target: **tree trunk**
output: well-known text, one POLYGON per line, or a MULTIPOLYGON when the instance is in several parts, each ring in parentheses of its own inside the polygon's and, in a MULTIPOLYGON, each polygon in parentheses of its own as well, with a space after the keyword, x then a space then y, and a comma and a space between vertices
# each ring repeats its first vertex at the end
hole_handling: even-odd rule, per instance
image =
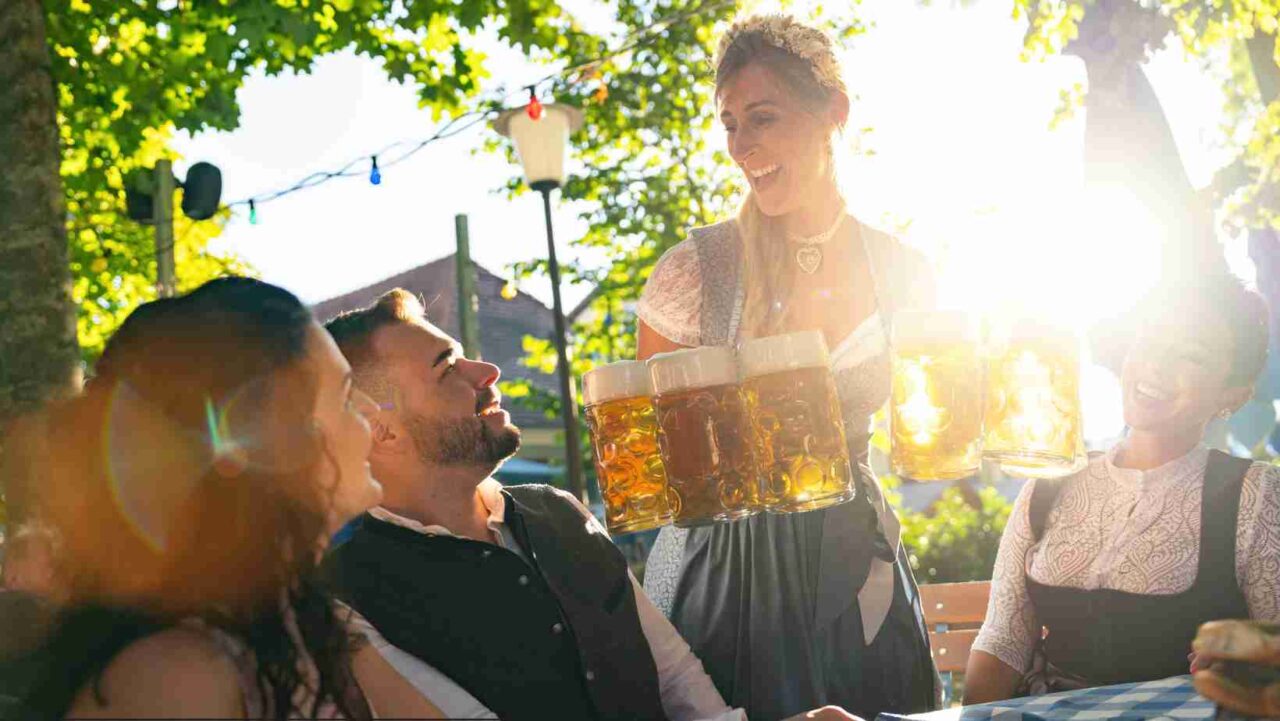
MULTIPOLYGON (((0 0, 0 189, 0 428, 48 398, 77 388, 80 368, 69 268, 56 119, 56 101, 41 0, 0 0)), ((18 502, 19 488, 9 488, 11 506, 18 502)), ((10 516, 21 509, 10 507, 10 516)))

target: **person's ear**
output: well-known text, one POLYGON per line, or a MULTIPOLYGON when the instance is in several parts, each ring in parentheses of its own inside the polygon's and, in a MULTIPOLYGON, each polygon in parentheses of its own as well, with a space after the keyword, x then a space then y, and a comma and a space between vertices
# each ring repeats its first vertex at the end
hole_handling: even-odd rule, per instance
POLYGON ((381 412, 369 419, 372 441, 371 456, 401 455, 404 446, 409 437, 403 426, 384 412, 381 412))
POLYGON ((842 130, 845 128, 849 118, 851 104, 848 95, 842 92, 834 92, 830 102, 830 118, 836 128, 842 130))
POLYGON ((1218 415, 1225 420, 1229 418, 1253 397, 1255 390, 1251 384, 1247 386, 1239 386, 1227 388, 1223 393, 1220 399, 1221 403, 1221 409, 1218 415))

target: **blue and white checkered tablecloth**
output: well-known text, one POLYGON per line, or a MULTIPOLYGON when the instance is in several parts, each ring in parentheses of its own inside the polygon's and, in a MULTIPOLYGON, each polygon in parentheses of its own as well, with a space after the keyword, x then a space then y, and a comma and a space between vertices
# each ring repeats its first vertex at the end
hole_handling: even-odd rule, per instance
POLYGON ((881 714, 878 721, 1090 721, 1103 719, 1122 721, 1154 721, 1158 719, 1178 719, 1192 721, 1211 721, 1215 712, 1214 703, 1196 694, 1190 676, 1180 676, 1155 681, 1100 687, 1062 693, 1015 699, 924 714, 905 716, 881 714))

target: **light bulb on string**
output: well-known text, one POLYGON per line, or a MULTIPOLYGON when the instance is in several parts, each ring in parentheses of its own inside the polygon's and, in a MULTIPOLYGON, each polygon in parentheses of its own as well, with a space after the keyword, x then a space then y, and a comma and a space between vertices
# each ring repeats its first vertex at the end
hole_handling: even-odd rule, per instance
POLYGON ((500 291, 500 297, 505 300, 509 301, 515 298, 517 294, 517 289, 515 283, 511 280, 507 280, 503 285, 500 291))
POLYGON ((371 184, 375 186, 381 184, 381 174, 378 166, 377 157, 372 155, 371 162, 371 170, 369 178, 371 184))
POLYGON ((536 121, 541 119, 544 109, 542 103, 537 99, 535 86, 529 86, 529 102, 525 111, 531 119, 536 121))
POLYGON ((249 221, 251 225, 258 225, 258 216, 254 199, 249 199, 249 221))

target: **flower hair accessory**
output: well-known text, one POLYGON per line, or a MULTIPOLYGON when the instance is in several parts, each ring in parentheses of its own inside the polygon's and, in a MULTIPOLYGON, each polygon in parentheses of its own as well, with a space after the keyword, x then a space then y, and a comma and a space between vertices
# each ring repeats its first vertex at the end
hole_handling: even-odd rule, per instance
POLYGON ((772 46, 803 59, 809 64, 818 83, 831 90, 845 92, 845 86, 831 40, 828 35, 816 28, 807 25, 786 14, 762 14, 748 17, 734 22, 721 38, 715 56, 715 67, 719 66, 729 48, 740 38, 749 35, 758 35, 772 46))

